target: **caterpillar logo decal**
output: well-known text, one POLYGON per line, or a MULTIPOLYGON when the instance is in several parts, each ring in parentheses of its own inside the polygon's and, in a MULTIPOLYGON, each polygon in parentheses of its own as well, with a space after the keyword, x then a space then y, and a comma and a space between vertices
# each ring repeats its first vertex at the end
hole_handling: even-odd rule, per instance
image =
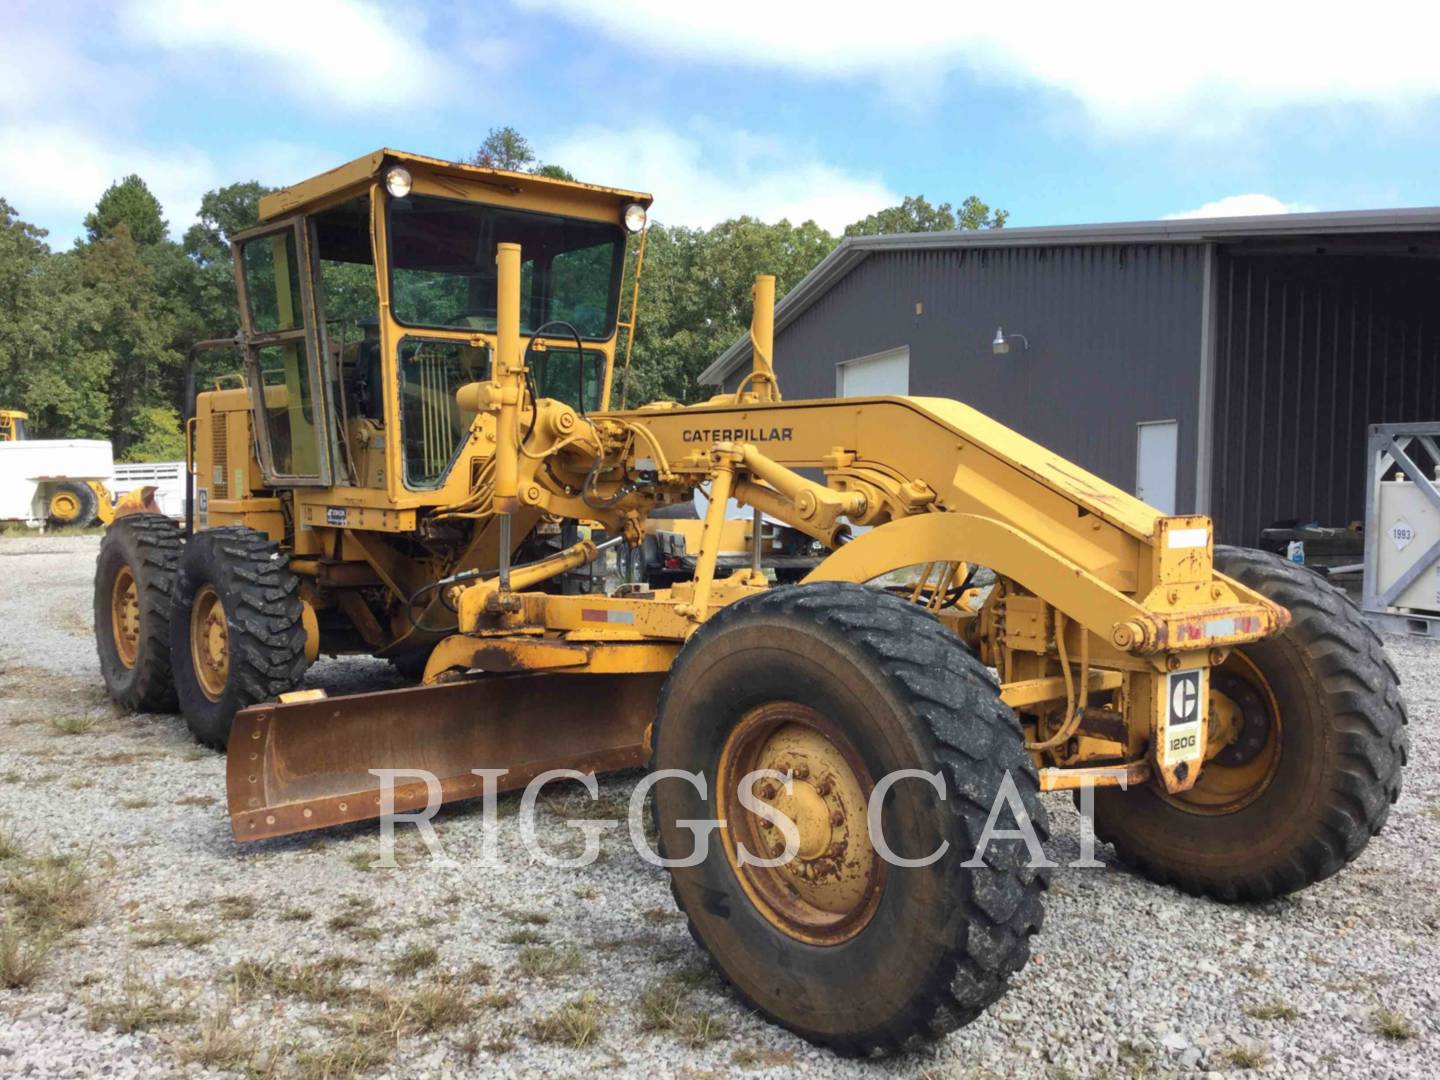
POLYGON ((1167 678, 1167 721, 1163 745, 1163 763, 1166 767, 1197 759, 1201 753, 1200 737, 1202 729, 1200 723, 1204 698, 1203 672, 1198 669, 1170 673, 1167 678))
POLYGON ((789 427, 747 428, 691 429, 683 432, 682 438, 685 443, 699 443, 712 444, 730 442, 752 443, 787 442, 793 440, 793 429, 789 427))

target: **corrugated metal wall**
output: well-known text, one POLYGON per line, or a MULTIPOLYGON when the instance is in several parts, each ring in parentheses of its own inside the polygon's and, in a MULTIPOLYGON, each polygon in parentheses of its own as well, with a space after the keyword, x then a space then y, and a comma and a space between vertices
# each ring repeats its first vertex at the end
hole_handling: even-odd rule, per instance
POLYGON ((1253 545, 1265 526, 1288 518, 1339 526, 1363 517, 1366 428, 1371 423, 1440 419, 1440 269, 1429 259, 1315 254, 1262 256, 1220 251, 1215 266, 1216 335, 1213 513, 1221 539, 1253 545))
POLYGON ((1010 248, 873 253, 776 336, 776 368, 787 399, 833 396, 837 363, 904 345, 911 350, 911 394, 953 397, 972 405, 1127 490, 1134 490, 1137 422, 1173 419, 1179 422, 1178 510, 1193 509, 1204 259, 1202 247, 1170 244, 1010 248), (1028 336, 1031 349, 996 357, 990 346, 997 327, 1028 336))

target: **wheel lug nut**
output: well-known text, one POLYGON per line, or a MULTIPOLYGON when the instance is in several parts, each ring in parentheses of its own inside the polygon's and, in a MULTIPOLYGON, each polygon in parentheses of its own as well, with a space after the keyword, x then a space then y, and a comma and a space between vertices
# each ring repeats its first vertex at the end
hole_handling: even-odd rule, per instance
POLYGON ((837 810, 831 813, 830 818, 830 823, 834 826, 839 826, 844 824, 845 818, 841 811, 837 810))
POLYGON ((793 771, 794 778, 802 781, 807 779, 809 775, 808 766, 801 764, 795 767, 793 771))
POLYGON ((819 782, 816 788, 819 795, 823 797, 830 794, 833 786, 831 779, 827 777, 819 782))
POLYGON ((767 783, 761 789, 760 793, 762 798, 768 800, 774 799, 779 791, 773 783, 767 783))

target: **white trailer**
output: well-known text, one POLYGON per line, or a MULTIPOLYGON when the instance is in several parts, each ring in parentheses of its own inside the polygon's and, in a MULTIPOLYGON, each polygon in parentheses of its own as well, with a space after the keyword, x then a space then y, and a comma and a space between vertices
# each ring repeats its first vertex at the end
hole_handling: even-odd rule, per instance
POLYGON ((137 488, 151 486, 155 487, 154 499, 161 512, 179 521, 185 517, 186 486, 184 461, 169 462, 127 463, 114 465, 114 477, 111 489, 117 499, 137 488))
POLYGON ((0 520, 22 522, 33 527, 50 521, 88 525, 99 514, 109 519, 109 487, 114 471, 111 443, 107 441, 85 439, 23 440, 0 442, 0 520))

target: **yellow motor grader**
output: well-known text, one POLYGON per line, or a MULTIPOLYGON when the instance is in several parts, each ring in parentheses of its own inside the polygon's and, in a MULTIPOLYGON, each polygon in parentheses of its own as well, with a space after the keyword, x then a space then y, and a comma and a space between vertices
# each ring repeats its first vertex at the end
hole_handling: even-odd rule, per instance
MULTIPOLYGON (((659 770, 651 805, 676 896, 697 941, 748 1004, 807 1038, 849 1054, 885 1053, 965 1024, 1001 995, 1041 924, 1046 874, 1024 834, 1047 835, 1041 791, 1094 790, 1097 834, 1145 876, 1227 901, 1275 897, 1337 872, 1382 826, 1400 787, 1406 724, 1394 669, 1353 605, 1316 575, 1261 552, 1215 546, 1206 516, 1167 516, 959 402, 928 397, 784 401, 772 363, 774 279, 756 280, 753 368, 737 388, 698 405, 626 404, 617 335, 634 331, 634 294, 621 285, 631 251, 638 286, 648 195, 381 151, 263 199, 260 226, 233 240, 242 327, 236 338, 201 344, 239 350, 243 373, 199 394, 191 426, 194 519, 184 530, 150 513, 117 518, 98 555, 94 618, 104 676, 115 701, 140 710, 180 709, 201 742, 228 749, 229 810, 235 837, 248 842, 377 816, 381 769, 429 770, 447 801, 481 793, 480 769, 505 769, 500 790, 517 789, 551 768, 659 770), (763 543, 718 574, 729 505, 804 533, 822 556, 800 583, 774 584, 763 543), (654 521, 702 491, 708 500, 691 537, 693 574, 661 583, 623 569, 654 521), (301 684, 316 656, 348 652, 385 656, 422 679, 416 687, 332 699, 301 684), (715 820, 715 842, 700 849, 693 823, 715 820)), ((394 788, 397 811, 427 806, 431 792, 419 781, 394 788)))

